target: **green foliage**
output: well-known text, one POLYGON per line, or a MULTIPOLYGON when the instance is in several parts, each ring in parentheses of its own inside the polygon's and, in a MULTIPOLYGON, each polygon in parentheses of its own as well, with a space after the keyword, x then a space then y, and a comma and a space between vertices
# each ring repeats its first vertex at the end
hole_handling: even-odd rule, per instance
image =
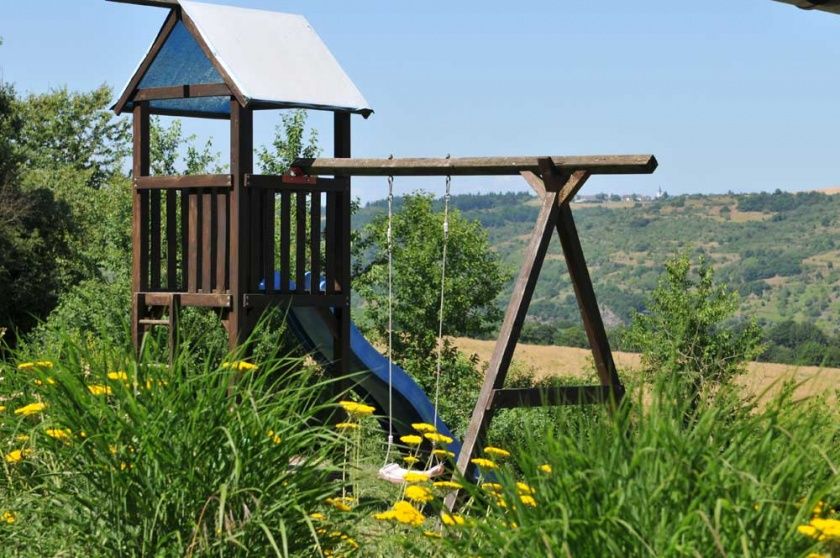
POLYGON ((16 463, 4 458, 0 471, 0 510, 15 513, 16 523, 0 527, 0 545, 4 555, 181 556, 320 556, 322 550, 337 550, 335 539, 317 533, 309 514, 316 511, 326 512, 331 518, 318 526, 332 531, 349 527, 354 514, 330 513, 323 499, 340 494, 342 488, 328 459, 340 451, 341 440, 330 428, 319 426, 315 416, 333 408, 318 401, 325 386, 315 381, 299 359, 279 358, 259 362, 259 370, 241 372, 229 367, 191 367, 186 354, 170 367, 157 364, 147 355, 139 361, 120 346, 93 350, 68 340, 38 358, 49 358, 55 365, 16 370, 7 364, 1 372, 0 395, 9 412, 0 414, 0 442, 3 456, 22 449, 24 458, 16 463), (46 404, 44 411, 26 417, 10 412, 36 401, 46 404))
POLYGON ((760 355, 759 360, 771 362, 780 362, 807 365, 813 364, 834 367, 840 366, 840 338, 836 336, 831 337, 812 323, 787 320, 771 327, 767 333, 767 342, 765 351, 760 355))
POLYGON ((745 369, 746 362, 753 359, 760 351, 760 330, 754 322, 748 322, 736 328, 731 322, 738 307, 737 294, 714 282, 714 270, 702 258, 694 271, 687 255, 676 257, 667 263, 665 271, 649 300, 647 312, 636 316, 626 334, 626 342, 642 351, 642 364, 652 377, 679 388, 682 396, 694 400, 708 389, 725 383, 745 369))
POLYGON ((193 134, 184 137, 181 119, 173 119, 167 126, 157 117, 152 117, 150 131, 150 151, 151 171, 153 175, 174 175, 181 174, 181 166, 185 175, 202 174, 214 174, 223 173, 226 166, 221 163, 221 156, 219 152, 213 152, 213 138, 208 139, 203 146, 197 146, 197 136, 193 134))
POLYGON ((281 122, 275 126, 275 133, 271 148, 261 147, 257 153, 261 171, 266 174, 283 174, 288 170, 294 160, 298 158, 314 158, 319 154, 317 130, 309 129, 309 137, 305 139, 307 114, 305 110, 294 110, 281 113, 281 122))

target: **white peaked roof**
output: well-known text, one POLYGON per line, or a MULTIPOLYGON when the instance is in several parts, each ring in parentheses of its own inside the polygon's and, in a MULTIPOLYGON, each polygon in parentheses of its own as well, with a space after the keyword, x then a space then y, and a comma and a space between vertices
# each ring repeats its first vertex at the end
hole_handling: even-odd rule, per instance
MULTIPOLYGON (((201 66, 206 66, 205 76, 213 74, 222 79, 245 100, 247 106, 258 108, 297 107, 363 113, 366 117, 372 110, 366 100, 306 19, 299 15, 180 0, 183 19, 190 23, 207 49, 199 49, 182 22, 178 23, 143 76, 141 86, 181 85, 195 82, 195 74, 201 75, 201 66), (205 60, 197 60, 196 52, 210 51, 212 61, 199 54, 205 60), (220 77, 213 67, 222 69, 220 77), (189 83, 168 83, 181 80, 189 83)), ((186 99, 182 106, 173 99, 159 106, 176 110, 181 106, 203 112, 202 106, 211 106, 196 99, 186 99)))

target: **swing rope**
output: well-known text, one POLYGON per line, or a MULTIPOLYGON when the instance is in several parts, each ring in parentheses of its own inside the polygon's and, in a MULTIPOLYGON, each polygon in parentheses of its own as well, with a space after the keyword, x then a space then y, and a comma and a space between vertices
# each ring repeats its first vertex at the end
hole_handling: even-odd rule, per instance
POLYGON ((441 272, 441 284, 439 314, 439 323, 437 345, 437 355, 435 385, 434 408, 434 418, 433 425, 437 426, 440 383, 442 364, 443 337, 445 287, 447 255, 448 236, 449 230, 449 208, 450 196, 451 176, 447 175, 446 180, 444 200, 443 237, 441 272))
POLYGON ((392 217, 393 196, 393 176, 388 176, 388 188, 387 205, 388 209, 387 224, 387 257, 388 279, 388 383, 388 440, 385 458, 385 464, 388 464, 391 450, 394 442, 393 429, 393 410, 392 406, 393 400, 393 357, 392 353, 393 341, 393 261, 392 227, 393 215, 392 217))

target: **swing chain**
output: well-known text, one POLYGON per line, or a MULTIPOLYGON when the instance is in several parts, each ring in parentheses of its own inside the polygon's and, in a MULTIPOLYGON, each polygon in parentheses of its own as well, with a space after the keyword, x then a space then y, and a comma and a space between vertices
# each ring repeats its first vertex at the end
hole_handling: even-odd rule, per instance
POLYGON ((451 176, 447 174, 445 184, 444 205, 443 228, 443 240, 441 266, 441 285, 439 315, 439 326, 437 344, 437 357, 435 379, 434 420, 433 424, 437 425, 438 410, 439 404, 440 379, 442 368, 443 347, 444 343, 443 336, 444 310, 447 251, 449 227, 449 206, 451 195, 451 176))
POLYGON ((388 191, 387 204, 388 208, 387 225, 387 256, 388 278, 388 332, 387 330, 388 341, 388 440, 385 459, 387 465, 394 440, 393 429, 393 410, 392 406, 393 396, 393 356, 392 352, 393 342, 393 267, 392 263, 393 255, 392 230, 393 210, 393 194, 394 176, 388 176, 388 191))

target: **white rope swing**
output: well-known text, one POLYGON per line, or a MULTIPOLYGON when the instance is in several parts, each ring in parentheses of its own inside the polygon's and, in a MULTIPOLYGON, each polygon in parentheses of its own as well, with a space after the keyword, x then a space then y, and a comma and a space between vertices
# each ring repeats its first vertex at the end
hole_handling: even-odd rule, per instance
MULTIPOLYGON (((394 442, 393 427, 393 362, 392 358, 393 344, 393 182, 393 176, 389 176, 387 204, 388 211, 387 222, 388 313, 387 353, 388 361, 388 440, 385 458, 385 463, 378 473, 379 478, 395 484, 405 483, 405 476, 409 471, 396 463, 388 463, 394 442)), ((437 424, 443 344, 443 328, 445 301, 445 287, 447 252, 449 229, 449 208, 451 184, 451 177, 446 175, 446 182, 444 200, 443 235, 441 269, 441 282, 437 347, 437 358, 435 376, 434 413, 433 426, 437 424)), ((444 463, 440 463, 425 471, 411 471, 430 478, 444 474, 444 463)))

